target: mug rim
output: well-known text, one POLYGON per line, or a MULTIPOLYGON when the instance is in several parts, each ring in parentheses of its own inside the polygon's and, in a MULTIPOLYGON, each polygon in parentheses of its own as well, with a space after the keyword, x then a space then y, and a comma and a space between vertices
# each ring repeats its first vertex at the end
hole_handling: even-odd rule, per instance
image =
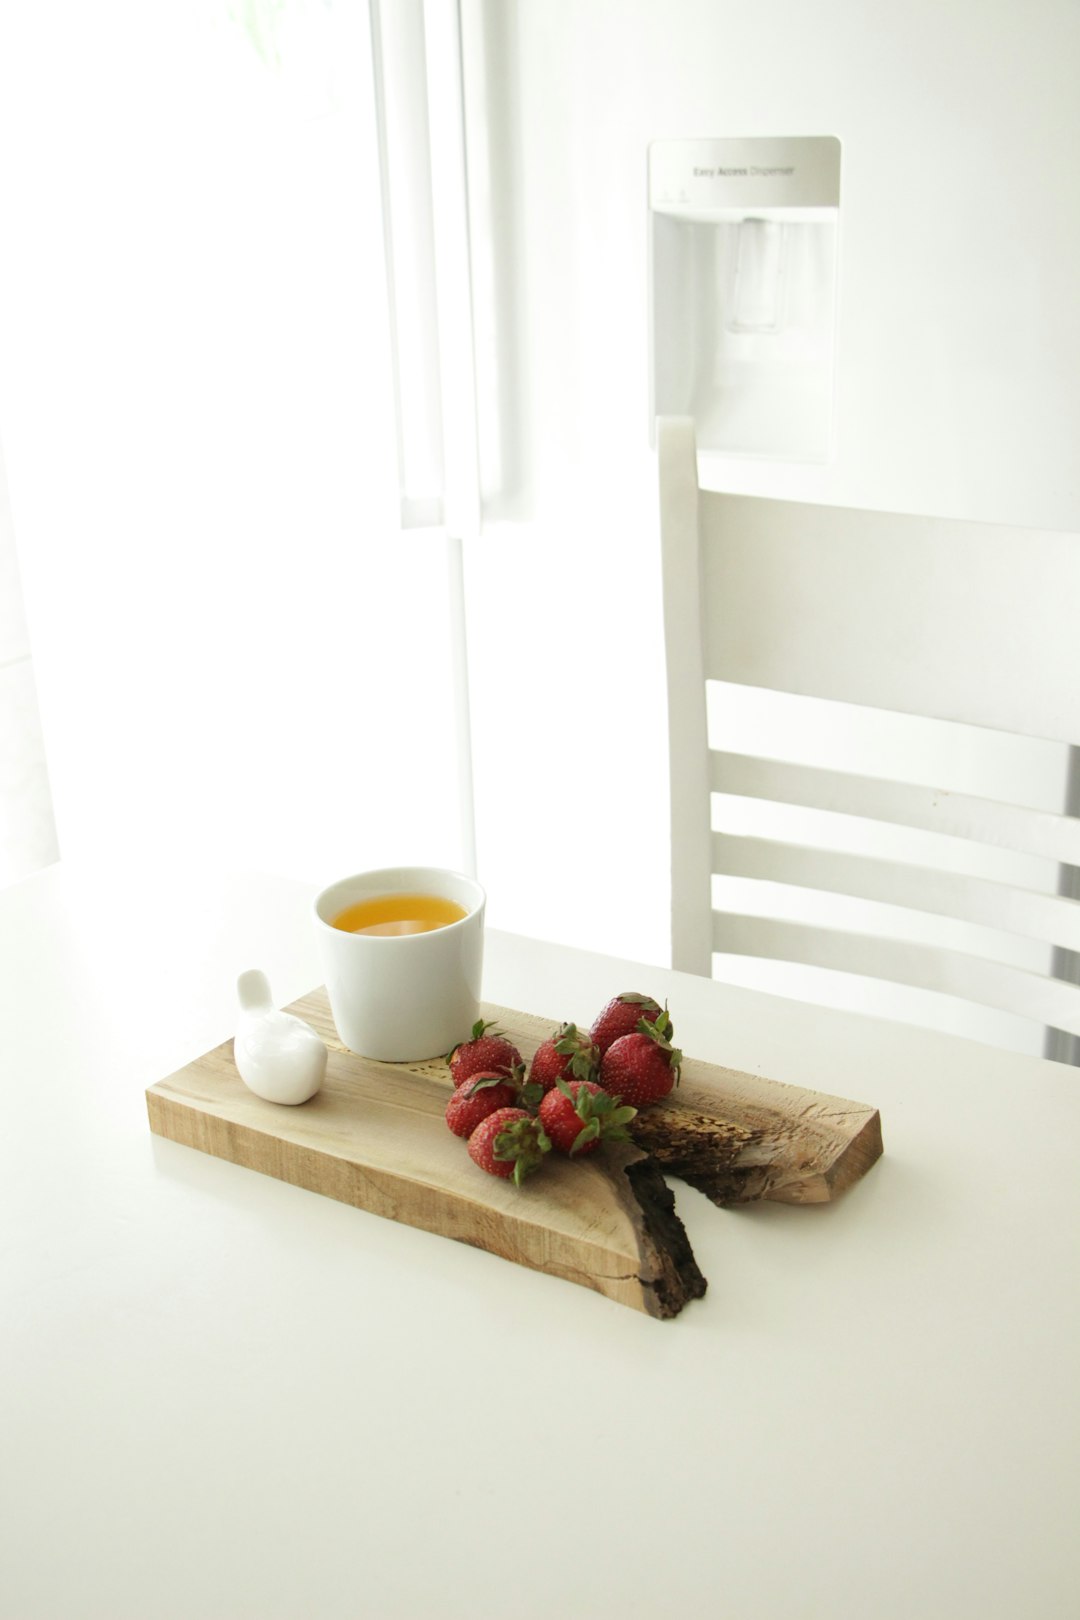
MULTIPOLYGON (((471 875, 449 867, 413 865, 365 869, 337 879, 321 888, 314 898, 312 908, 316 922, 341 938, 377 942, 379 946, 398 945, 439 934, 443 935, 463 927, 485 908, 487 895, 483 885, 471 875), (360 881, 392 879, 401 884, 400 892, 413 892, 425 875, 450 878, 474 890, 474 899, 462 917, 422 934, 398 935, 361 935, 335 928, 331 919, 323 914, 323 906, 330 894, 360 881)), ((372 899, 383 893, 397 892, 391 885, 384 889, 376 887, 368 893, 372 899)), ((346 898, 338 903, 341 908, 350 903, 346 898)), ((361 894, 356 899, 369 897, 361 894)))

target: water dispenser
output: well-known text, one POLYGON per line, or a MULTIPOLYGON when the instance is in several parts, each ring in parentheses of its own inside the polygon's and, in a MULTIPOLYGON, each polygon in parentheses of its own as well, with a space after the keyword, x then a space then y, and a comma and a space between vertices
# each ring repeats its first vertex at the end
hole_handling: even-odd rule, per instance
POLYGON ((659 415, 693 416, 699 450, 817 462, 830 458, 832 439, 840 182, 840 142, 833 137, 654 140, 648 154, 650 273, 651 421, 659 415))

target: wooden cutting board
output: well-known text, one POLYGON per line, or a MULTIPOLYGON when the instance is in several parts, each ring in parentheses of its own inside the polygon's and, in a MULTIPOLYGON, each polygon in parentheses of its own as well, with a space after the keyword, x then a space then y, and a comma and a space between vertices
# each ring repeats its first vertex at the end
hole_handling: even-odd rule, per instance
MULTIPOLYGON (((761 1198, 803 1203, 831 1200, 865 1173, 882 1151, 879 1114, 870 1107, 688 1059, 673 1097, 637 1115, 635 1143, 606 1145, 586 1160, 572 1161, 554 1155, 519 1189, 478 1169, 442 1117, 452 1086, 443 1060, 395 1066, 359 1057, 339 1042, 324 991, 319 988, 287 1009, 316 1027, 330 1049, 325 1082, 317 1096, 296 1108, 267 1103, 247 1090, 234 1066, 231 1040, 146 1091, 150 1128, 159 1135, 386 1217, 469 1243, 544 1272, 575 1281, 653 1316, 670 1317, 706 1290, 664 1175, 677 1174, 721 1203, 761 1198)), ((487 1005, 482 1014, 510 1035, 527 1061, 559 1021, 487 1005)))

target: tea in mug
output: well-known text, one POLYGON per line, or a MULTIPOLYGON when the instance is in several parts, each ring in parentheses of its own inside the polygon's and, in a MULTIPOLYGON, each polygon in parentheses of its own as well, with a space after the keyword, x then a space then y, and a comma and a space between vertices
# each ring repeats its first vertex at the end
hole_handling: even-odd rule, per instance
POLYGON ((347 907, 331 920, 334 927, 346 932, 379 936, 400 936, 416 934, 443 928, 464 918, 467 914, 465 908, 452 901, 436 895, 424 893, 397 893, 365 898, 347 907))

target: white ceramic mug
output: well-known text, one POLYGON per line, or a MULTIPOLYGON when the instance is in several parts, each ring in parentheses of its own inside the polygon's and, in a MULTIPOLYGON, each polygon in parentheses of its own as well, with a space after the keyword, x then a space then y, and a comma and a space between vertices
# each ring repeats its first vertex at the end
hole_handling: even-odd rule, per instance
POLYGON ((479 1015, 486 892, 472 877, 435 867, 399 867, 364 872, 335 882, 320 892, 314 903, 315 925, 331 1009, 342 1043, 361 1055, 389 1062, 416 1061, 442 1055, 468 1036, 479 1015), (433 894, 463 907, 465 917, 428 931, 398 936, 354 933, 333 926, 333 919, 361 900, 402 893, 433 894))

